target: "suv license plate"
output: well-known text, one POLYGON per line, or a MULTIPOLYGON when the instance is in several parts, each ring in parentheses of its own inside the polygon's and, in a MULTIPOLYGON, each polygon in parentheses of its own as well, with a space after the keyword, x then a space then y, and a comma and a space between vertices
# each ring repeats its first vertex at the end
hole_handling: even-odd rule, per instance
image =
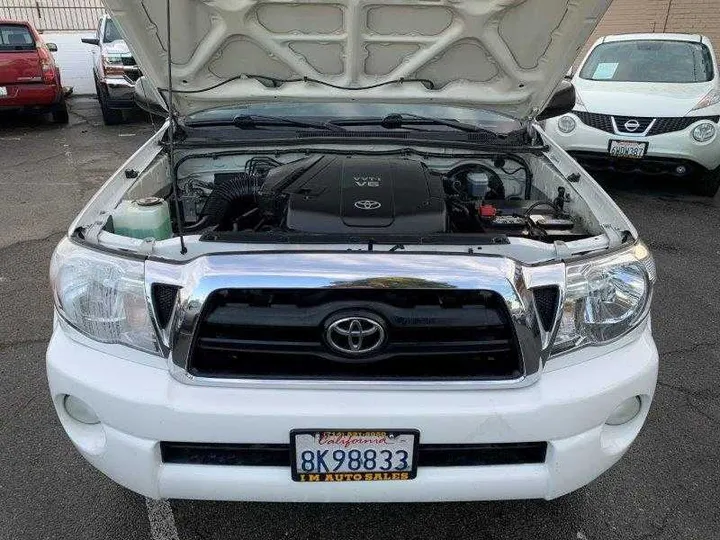
POLYGON ((635 159, 642 159, 645 155, 647 150, 648 142, 623 141, 615 140, 611 140, 609 144, 609 152, 610 156, 615 157, 635 159))
POLYGON ((416 457, 419 440, 419 431, 415 430, 292 430, 290 436, 292 480, 300 482, 349 481, 398 481, 415 479, 417 471, 416 457))
POLYGON ((7 87, 1 86, 0 87, 0 97, 4 97, 8 95, 8 92, 7 87))

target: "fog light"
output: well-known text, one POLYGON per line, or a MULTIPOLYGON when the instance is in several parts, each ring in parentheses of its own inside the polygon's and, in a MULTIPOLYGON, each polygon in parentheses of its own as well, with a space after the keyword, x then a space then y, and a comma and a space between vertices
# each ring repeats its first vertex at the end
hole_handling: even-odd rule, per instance
POLYGON ((99 423, 99 419, 94 411, 83 401, 76 397, 70 395, 66 395, 63 402, 65 410, 70 417, 81 423, 90 425, 99 423))
POLYGON ((563 133, 567 134, 575 130, 576 126, 576 122, 573 117, 565 115, 561 117, 557 122, 557 126, 559 131, 563 133))
POLYGON ((698 125, 693 129, 691 133, 693 138, 698 142, 707 142, 715 136, 716 131, 715 124, 708 122, 703 122, 698 125))
POLYGON ((611 425, 622 425, 634 419, 640 412, 642 403, 639 396, 634 396, 622 402, 613 412, 606 421, 606 424, 611 425))

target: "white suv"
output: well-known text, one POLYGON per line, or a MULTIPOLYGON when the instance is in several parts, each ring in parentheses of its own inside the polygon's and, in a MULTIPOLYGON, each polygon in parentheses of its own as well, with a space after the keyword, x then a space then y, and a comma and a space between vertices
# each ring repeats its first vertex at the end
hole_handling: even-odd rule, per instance
POLYGON ((618 461, 641 430, 653 398, 659 365, 649 314, 656 274, 652 258, 633 225, 595 181, 533 122, 572 110, 575 95, 568 83, 554 93, 574 55, 603 15, 595 0, 567 2, 485 2, 357 4, 356 0, 290 3, 260 0, 242 3, 172 2, 174 28, 166 28, 165 0, 146 0, 141 11, 120 0, 110 5, 147 77, 135 86, 145 106, 167 104, 172 118, 107 181, 70 227, 54 253, 50 271, 55 303, 55 328, 47 353, 48 384, 60 421, 76 448, 97 468, 122 485, 149 497, 277 501, 436 501, 557 497, 587 484, 618 461))
POLYGON ((548 133, 590 171, 610 170, 622 173, 670 174, 686 180, 688 185, 697 194, 713 197, 720 186, 720 137, 718 131, 720 116, 720 81, 715 54, 709 38, 698 35, 672 34, 629 34, 603 37, 595 43, 572 78, 577 94, 576 109, 571 113, 548 121, 546 127, 548 133))

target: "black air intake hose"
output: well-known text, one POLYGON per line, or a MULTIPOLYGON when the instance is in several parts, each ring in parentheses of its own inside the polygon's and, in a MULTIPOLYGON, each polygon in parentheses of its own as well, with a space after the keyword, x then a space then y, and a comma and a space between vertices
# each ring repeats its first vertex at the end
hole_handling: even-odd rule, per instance
POLYGON ((239 215, 249 207, 254 205, 257 186, 257 179, 243 173, 236 174, 216 174, 215 179, 215 186, 204 205, 200 215, 205 216, 204 226, 213 226, 222 223, 228 219, 239 215))

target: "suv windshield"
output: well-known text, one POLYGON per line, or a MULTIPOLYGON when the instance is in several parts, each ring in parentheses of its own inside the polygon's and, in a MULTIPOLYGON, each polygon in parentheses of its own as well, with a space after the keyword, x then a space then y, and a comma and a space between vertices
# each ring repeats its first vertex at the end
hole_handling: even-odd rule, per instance
MULTIPOLYGON (((185 124, 231 121, 238 116, 269 116, 318 121, 365 119, 381 119, 391 115, 417 115, 429 118, 437 118, 445 120, 453 120, 490 130, 499 134, 509 133, 520 128, 520 123, 514 119, 495 113, 479 109, 420 104, 348 103, 278 103, 262 104, 244 106, 222 107, 193 114, 187 117, 185 124)), ((449 129, 446 127, 438 126, 438 129, 449 129)))
POLYGON ((595 81, 687 83, 707 82, 713 79, 713 64, 710 52, 706 46, 697 42, 649 40, 603 43, 595 48, 581 69, 580 78, 595 81))
POLYGON ((105 43, 109 43, 114 41, 123 39, 118 30, 117 26, 112 19, 108 19, 106 23, 105 28, 103 42, 105 43))
POLYGON ((36 46, 32 35, 27 27, 23 25, 5 25, 0 25, 0 51, 10 51, 17 50, 21 51, 28 50, 34 50, 36 46))

